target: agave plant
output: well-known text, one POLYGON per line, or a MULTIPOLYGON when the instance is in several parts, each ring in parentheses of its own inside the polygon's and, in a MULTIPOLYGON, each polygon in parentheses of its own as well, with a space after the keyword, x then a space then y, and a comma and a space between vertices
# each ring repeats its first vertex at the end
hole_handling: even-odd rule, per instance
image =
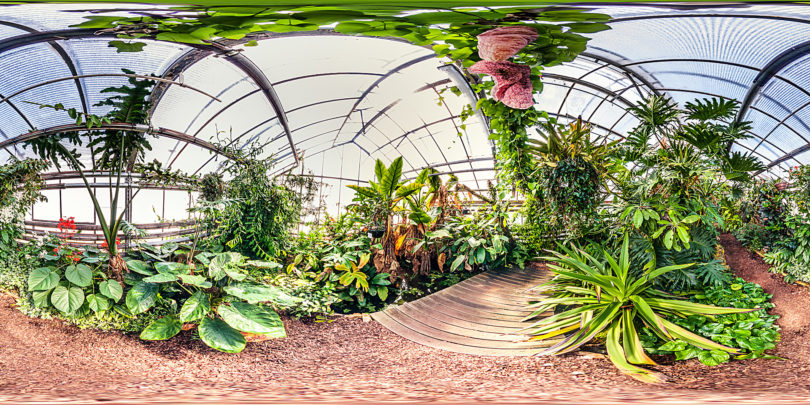
POLYGON ((753 311, 749 309, 727 308, 688 302, 674 297, 652 287, 653 280, 668 272, 691 266, 691 264, 672 265, 651 270, 638 277, 632 276, 628 237, 625 235, 618 261, 605 251, 605 261, 600 261, 581 249, 565 249, 565 253, 552 252, 553 256, 544 258, 551 263, 547 266, 557 274, 555 278, 541 286, 541 290, 551 293, 551 297, 530 305, 534 312, 528 319, 533 319, 551 310, 558 309, 556 314, 541 319, 527 329, 533 336, 530 340, 543 340, 566 334, 565 338, 542 353, 546 355, 557 355, 571 352, 605 333, 604 340, 609 358, 620 371, 643 382, 654 383, 661 382, 663 377, 660 373, 637 366, 656 364, 645 352, 636 328, 644 325, 665 341, 680 339, 700 349, 738 354, 738 349, 725 346, 695 334, 671 322, 668 318, 695 315, 709 316, 753 311))

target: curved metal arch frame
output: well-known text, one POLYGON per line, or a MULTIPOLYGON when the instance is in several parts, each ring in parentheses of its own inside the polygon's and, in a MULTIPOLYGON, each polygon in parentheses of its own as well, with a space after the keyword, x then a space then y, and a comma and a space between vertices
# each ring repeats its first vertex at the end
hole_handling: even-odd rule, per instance
MULTIPOLYGON (((626 63, 625 66, 632 66, 672 62, 703 63, 708 63, 732 66, 758 72, 758 76, 763 70, 739 63, 715 60, 696 58, 668 58, 666 59, 653 59, 626 63)), ((784 122, 808 105, 804 105, 792 111, 763 137, 760 138, 760 144, 764 141, 781 126, 783 125, 801 137, 796 130, 795 130, 784 122)), ((798 85, 792 81, 782 76, 775 72, 771 78, 777 79, 785 83, 810 97, 810 91, 798 85)), ((781 105, 778 101, 769 96, 764 96, 777 104, 781 105)), ((738 120, 744 117, 745 112, 742 115, 738 113, 737 118, 738 120)), ((785 108, 788 112, 790 109, 785 108)))
POLYGON ((83 125, 69 124, 51 127, 46 129, 32 131, 26 134, 16 137, 12 139, 0 142, 0 148, 10 146, 40 137, 59 133, 72 132, 88 132, 108 130, 117 130, 138 132, 157 135, 186 142, 210 151, 217 154, 232 158, 236 158, 221 150, 214 145, 206 141, 181 132, 165 128, 156 128, 145 125, 115 122, 113 123, 107 123, 89 129, 83 125))
MULTIPOLYGON (((351 74, 358 74, 379 76, 378 80, 371 84, 361 97, 357 98, 357 103, 345 116, 344 121, 341 126, 345 125, 351 115, 356 111, 357 107, 368 94, 383 81, 395 73, 401 70, 430 59, 434 59, 435 55, 426 55, 406 62, 399 66, 395 67, 388 72, 383 74, 364 72, 334 72, 301 76, 288 79, 273 83, 274 87, 287 82, 310 77, 317 77, 330 75, 351 74)), ((313 32, 297 32, 278 34, 257 34, 249 35, 240 40, 227 40, 222 42, 227 45, 236 44, 241 44, 251 39, 262 40, 303 36, 347 36, 344 34, 338 33, 331 30, 320 30, 313 32)), ((211 54, 199 49, 193 49, 179 59, 165 71, 166 77, 170 78, 193 66, 193 65, 211 54)), ((254 93, 252 92, 227 105, 223 110, 231 107, 254 93)), ((376 39, 380 39, 406 43, 410 43, 402 39, 396 38, 381 37, 376 39)), ((256 129, 269 121, 264 121, 252 129, 256 129)), ((210 162, 210 159, 198 169, 198 171, 210 162)), ((390 119, 384 111, 380 113, 390 119)), ((465 154, 470 155, 465 146, 465 154)), ((214 115, 219 115, 223 112, 221 110, 214 115)), ((355 139, 362 131, 355 134, 355 139)), ((272 137, 271 142, 278 138, 272 137)), ((335 131, 330 131, 321 135, 327 134, 335 131)), ((290 154, 286 154, 281 157, 287 157, 290 154)), ((206 123, 210 123, 211 119, 206 123)), ((291 131, 294 132, 298 129, 291 131)))
MULTIPOLYGON (((282 104, 271 83, 261 70, 248 58, 236 50, 216 42, 208 44, 186 44, 191 47, 205 50, 220 55, 246 74, 261 90, 270 103, 279 118, 280 123, 288 134, 288 140, 296 162, 298 162, 298 154, 289 131, 289 127, 282 104)), ((21 47, 38 43, 63 40, 105 37, 103 38, 116 38, 118 33, 107 31, 101 31, 94 29, 66 29, 31 33, 0 40, 0 54, 21 47)), ((145 36, 143 39, 158 41, 159 40, 145 36)))
MULTIPOLYGON (((801 44, 788 48, 764 66, 759 72, 753 83, 746 93, 737 116, 735 120, 741 121, 752 107, 753 100, 763 87, 772 79, 781 79, 793 87, 807 94, 806 90, 778 75, 779 72, 803 56, 810 54, 810 40, 801 44)), ((679 14, 648 15, 613 18, 610 23, 618 23, 635 21, 676 18, 723 18, 756 19, 783 21, 804 24, 810 24, 810 19, 779 16, 729 13, 683 13, 679 14)), ((807 104, 794 111, 788 111, 788 116, 781 120, 775 118, 760 110, 759 111, 774 119, 777 123, 766 136, 760 137, 760 142, 754 149, 750 149, 740 144, 736 144, 755 153, 756 148, 763 144, 766 140, 778 127, 783 125, 804 139, 799 133, 784 123, 799 110, 805 108, 807 104)), ((810 149, 810 142, 768 163, 767 168, 771 168, 788 160, 810 149)), ((626 66, 641 65, 647 63, 652 63, 656 61, 636 61, 625 64, 626 66)), ((697 60, 703 62, 721 63, 743 67, 749 67, 727 62, 697 60)), ((769 142, 767 142, 778 150, 782 150, 769 142)), ((673 88, 668 91, 679 91, 673 88)), ((689 90, 679 90, 689 92, 689 90)))

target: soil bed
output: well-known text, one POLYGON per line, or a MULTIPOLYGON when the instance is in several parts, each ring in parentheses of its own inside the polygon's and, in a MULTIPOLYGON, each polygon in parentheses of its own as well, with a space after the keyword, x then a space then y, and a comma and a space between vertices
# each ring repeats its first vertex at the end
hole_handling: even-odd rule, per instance
POLYGON ((810 294, 806 288, 784 283, 780 276, 771 274, 758 256, 748 253, 732 236, 722 236, 727 261, 736 274, 761 285, 774 296, 775 313, 781 316, 782 339, 774 353, 789 360, 766 360, 734 361, 711 369, 694 360, 663 365, 658 368, 672 379, 668 384, 655 387, 641 384, 617 372, 608 360, 577 354, 560 357, 479 357, 445 352, 421 346, 395 335, 378 324, 355 318, 341 318, 329 324, 286 319, 289 338, 252 344, 239 356, 212 351, 187 332, 168 342, 142 342, 135 335, 83 330, 57 322, 29 318, 13 309, 13 299, 5 295, 0 302, 0 401, 204 402, 321 401, 508 401, 616 403, 662 401, 669 403, 687 403, 701 400, 721 403, 766 401, 777 404, 810 397, 810 343, 805 339, 810 328, 810 294))

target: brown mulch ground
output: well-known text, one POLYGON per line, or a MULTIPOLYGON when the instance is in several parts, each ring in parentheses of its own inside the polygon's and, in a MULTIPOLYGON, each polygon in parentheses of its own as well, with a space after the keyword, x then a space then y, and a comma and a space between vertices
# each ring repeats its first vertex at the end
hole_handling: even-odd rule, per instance
POLYGON ((375 323, 343 317, 330 324, 285 320, 289 338, 252 344, 238 356, 213 351, 187 333, 168 342, 142 342, 135 336, 117 333, 82 330, 58 322, 28 318, 14 309, 11 297, 0 298, 0 401, 210 402, 323 401, 519 401, 613 403, 643 402, 692 403, 696 401, 789 403, 791 399, 810 398, 810 342, 805 341, 809 326, 810 296, 807 289, 782 282, 781 277, 767 273, 767 266, 755 255, 747 253, 732 236, 721 237, 729 264, 738 275, 762 285, 774 297, 775 313, 782 316, 783 337, 774 354, 790 359, 737 361, 708 369, 695 360, 659 366, 660 370, 671 377, 671 383, 654 387, 635 382, 615 371, 608 360, 583 356, 512 358, 479 357, 439 351, 407 341, 375 323))

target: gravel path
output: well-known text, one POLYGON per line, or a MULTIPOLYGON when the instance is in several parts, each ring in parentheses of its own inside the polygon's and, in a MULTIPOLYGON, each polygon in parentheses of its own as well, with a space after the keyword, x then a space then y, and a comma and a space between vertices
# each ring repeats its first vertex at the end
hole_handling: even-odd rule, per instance
POLYGON ((289 338, 251 344, 240 356, 215 352, 186 333, 168 342, 142 342, 135 336, 118 333, 83 330, 54 321, 31 319, 14 310, 12 297, 0 297, 0 401, 30 402, 34 401, 149 403, 205 402, 232 403, 331 401, 481 401, 559 403, 584 402, 595 404, 659 402, 668 404, 704 402, 770 403, 779 404, 810 398, 810 359, 806 340, 810 295, 806 289, 783 283, 780 277, 772 277, 760 259, 747 253, 732 237, 722 237, 729 263, 739 275, 759 283, 774 296, 775 312, 782 315, 783 338, 775 353, 790 360, 768 360, 736 361, 710 369, 695 361, 662 364, 659 369, 672 378, 668 384, 655 387, 644 385, 618 373, 607 359, 579 354, 557 357, 482 357, 446 352, 415 344, 392 333, 377 323, 342 317, 331 324, 285 320, 289 338))

